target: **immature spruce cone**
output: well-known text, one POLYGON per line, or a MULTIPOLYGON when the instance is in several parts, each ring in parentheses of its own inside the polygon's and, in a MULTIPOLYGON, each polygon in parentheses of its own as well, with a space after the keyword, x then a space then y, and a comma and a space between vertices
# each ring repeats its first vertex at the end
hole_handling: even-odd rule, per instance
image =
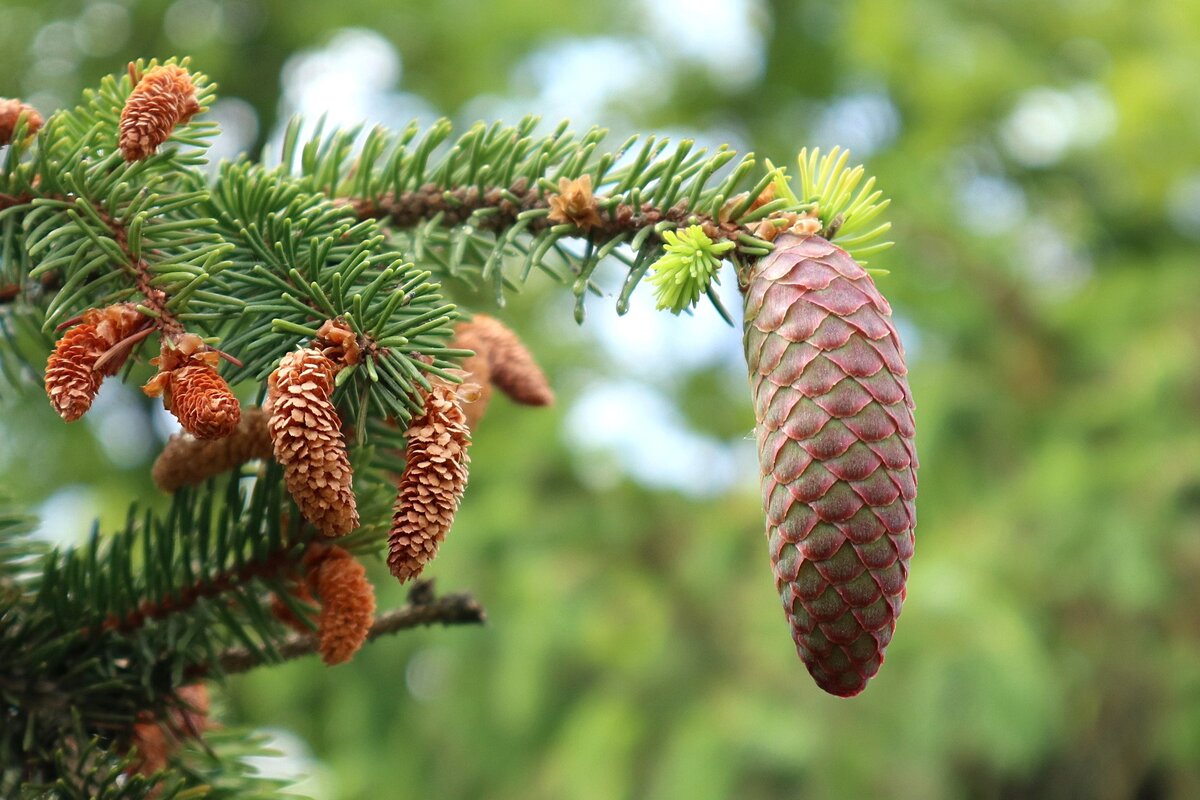
POLYGON ((240 405, 224 379, 220 377, 215 368, 205 363, 189 364, 174 371, 169 391, 170 409, 179 420, 183 428, 198 439, 214 440, 228 436, 235 431, 240 419, 240 405))
POLYGON ((389 543, 388 565, 393 574, 403 583, 419 575, 427 563, 432 560, 452 523, 465 487, 468 475, 470 432, 453 386, 435 381, 432 391, 426 395, 423 414, 413 419, 407 432, 406 465, 399 482, 389 543))
POLYGON ((376 606, 373 588, 366 577, 364 567, 346 550, 335 546, 325 553, 315 568, 314 588, 321 605, 318 620, 319 652, 324 662, 330 666, 346 662, 359 650, 366 639, 372 625, 376 606))
POLYGON ((473 350, 485 357, 490 369, 492 383, 516 402, 526 405, 543 406, 553 404, 554 395, 547 379, 529 351, 514 332, 492 317, 484 315, 475 315, 472 320, 459 324, 455 330, 455 346, 473 350))
POLYGON ((771 559, 778 589, 801 657, 821 689, 843 697, 859 693, 878 670, 900 614, 914 541, 917 456, 914 449, 913 407, 900 340, 890 320, 890 308, 867 273, 844 251, 819 237, 801 238, 791 234, 779 237, 772 252, 755 264, 745 298, 745 345, 754 402, 771 559))
POLYGON ((19 117, 23 112, 26 116, 26 133, 30 135, 34 134, 42 127, 44 120, 35 108, 16 99, 0 98, 0 146, 6 145, 11 142, 19 117))
POLYGON ((286 485, 304 516, 327 536, 343 536, 357 527, 359 520, 352 485, 352 472, 341 430, 341 420, 331 401, 337 365, 319 350, 308 348, 286 354, 269 378, 267 403, 263 406, 269 416, 268 427, 273 443, 275 459, 284 467, 286 485))
POLYGON ((95 368, 98 360, 115 345, 134 333, 146 319, 130 304, 118 304, 98 310, 94 309, 85 312, 80 323, 70 329, 60 338, 48 360, 45 375, 45 390, 52 405, 62 418, 69 422, 77 420, 90 408, 104 377, 114 375, 123 365, 129 353, 120 353, 108 359, 100 369, 95 368))
POLYGON ((271 458, 273 451, 271 438, 267 428, 267 416, 261 409, 250 407, 243 411, 236 430, 227 437, 214 440, 201 440, 187 433, 172 435, 154 463, 152 470, 153 480, 160 490, 171 493, 183 486, 199 484, 212 477, 236 468, 247 461, 271 458))
POLYGON ((201 109, 196 97, 196 89, 187 70, 177 65, 158 66, 149 70, 138 81, 131 64, 131 74, 137 82, 122 111, 119 126, 119 146, 127 162, 132 162, 149 157, 168 139, 176 126, 186 122, 201 109))
POLYGON ((236 430, 241 416, 240 405, 228 385, 215 369, 220 355, 206 347, 197 335, 185 333, 170 340, 164 339, 160 356, 151 362, 158 365, 160 372, 142 388, 150 396, 163 396, 164 406, 174 414, 186 432, 199 439, 219 439, 230 435, 236 430))

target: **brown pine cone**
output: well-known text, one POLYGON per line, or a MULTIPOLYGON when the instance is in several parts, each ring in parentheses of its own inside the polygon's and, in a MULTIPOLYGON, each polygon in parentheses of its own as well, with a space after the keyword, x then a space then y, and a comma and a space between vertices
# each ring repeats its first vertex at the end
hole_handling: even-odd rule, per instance
POLYGON ((240 419, 240 407, 238 401, 224 380, 213 367, 205 363, 196 363, 174 370, 170 387, 170 409, 179 420, 183 428, 198 439, 213 440, 229 436, 236 430, 240 419))
POLYGON ((197 335, 184 333, 172 339, 164 339, 159 357, 150 362, 159 366, 159 373, 144 386, 143 390, 150 396, 163 396, 164 406, 174 414, 184 429, 198 439, 218 439, 231 435, 237 428, 241 414, 240 405, 227 384, 217 372, 218 354, 208 348, 197 335))
POLYGON ((98 310, 93 309, 85 312, 80 323, 70 329, 60 338, 48 360, 45 375, 45 390, 52 405, 62 418, 69 422, 77 420, 90 408, 104 377, 116 374, 128 357, 129 352, 114 354, 97 370, 97 363, 103 355, 120 342, 134 333, 139 326, 145 322, 145 318, 130 304, 118 304, 98 310))
POLYGON ((389 541, 388 565, 393 574, 403 583, 419 575, 427 563, 433 559, 452 524, 468 479, 470 434, 465 415, 458 401, 454 386, 435 381, 432 391, 426 395, 424 413, 414 419, 407 432, 406 467, 400 479, 389 541))
POLYGON ((479 314, 469 321, 456 325, 454 346, 473 350, 489 364, 491 382, 513 400, 524 405, 543 406, 553 404, 554 394, 545 375, 537 364, 532 355, 515 333, 493 317, 479 314))
POLYGON ((131 63, 129 72, 137 83, 123 108, 119 124, 119 146, 127 162, 132 162, 149 157, 168 139, 176 126, 186 122, 201 109, 196 97, 196 90, 188 70, 176 65, 155 66, 138 79, 131 63))
POLYGON ((337 365, 320 351, 311 348, 298 350, 285 355, 268 380, 268 397, 264 407, 269 416, 268 423, 276 460, 284 467, 286 485, 304 516, 327 536, 343 536, 359 525, 355 496, 352 489, 352 471, 341 429, 341 420, 331 400, 337 365))
POLYGON ((315 566, 314 588, 321 605, 318 621, 319 652, 324 662, 331 666, 349 661, 365 642, 373 622, 376 605, 373 587, 366 578, 365 569, 350 553, 339 547, 332 547, 315 566))

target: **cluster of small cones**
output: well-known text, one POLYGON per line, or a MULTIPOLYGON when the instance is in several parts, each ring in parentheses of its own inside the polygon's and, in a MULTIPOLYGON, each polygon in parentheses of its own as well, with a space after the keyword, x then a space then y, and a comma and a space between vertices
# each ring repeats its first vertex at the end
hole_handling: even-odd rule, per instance
MULTIPOLYGON (((319 654, 326 664, 332 666, 349 661, 366 640, 373 622, 376 605, 373 587, 367 579, 364 566, 346 550, 336 546, 314 545, 304 559, 305 575, 296 584, 291 594, 295 601, 305 604, 318 603, 320 608, 316 615, 319 654)), ((278 618, 299 632, 307 633, 310 626, 280 598, 276 596, 272 610, 278 618)))
POLYGON ((133 162, 149 157, 168 139, 176 126, 186 122, 202 109, 196 97, 196 89, 188 70, 176 65, 155 66, 141 76, 134 64, 129 64, 130 75, 135 85, 122 111, 119 124, 119 146, 126 161, 133 162))
POLYGON ((197 439, 210 440, 220 439, 230 435, 237 429, 241 415, 240 405, 227 384, 215 369, 220 357, 216 351, 209 349, 199 337, 193 334, 186 333, 163 339, 160 356, 150 362, 159 367, 159 373, 142 388, 148 396, 162 396, 165 407, 173 413, 186 431, 197 439))
POLYGON ((342 422, 332 401, 335 377, 341 369, 358 361, 360 354, 353 332, 341 321, 328 321, 321 329, 313 345, 287 354, 269 377, 267 401, 264 405, 275 458, 283 466, 287 488, 304 516, 328 537, 343 536, 355 529, 360 522, 352 485, 353 474, 342 433, 342 422))

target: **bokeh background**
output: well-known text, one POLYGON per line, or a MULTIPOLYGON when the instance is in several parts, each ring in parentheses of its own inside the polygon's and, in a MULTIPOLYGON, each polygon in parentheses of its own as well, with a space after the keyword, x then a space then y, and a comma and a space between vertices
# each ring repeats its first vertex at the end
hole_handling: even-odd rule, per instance
MULTIPOLYGON (((22 96, 49 113, 136 56, 189 55, 222 86, 213 114, 224 126, 217 158, 268 147, 292 113, 350 124, 570 117, 578 126, 696 138, 788 163, 801 145, 848 146, 890 192, 897 247, 876 259, 908 348, 919 426, 920 522, 906 608, 884 669, 859 699, 838 701, 815 689, 796 657, 772 585, 757 496, 750 407, 738 334, 708 310, 676 320, 642 302, 618 320, 611 299, 593 300, 585 326, 575 326, 568 294, 536 282, 504 312, 552 374, 561 402, 548 412, 495 403, 476 441, 471 485, 456 527, 432 571, 444 590, 473 590, 490 611, 487 628, 420 631, 378 643, 333 671, 312 660, 237 678, 220 697, 225 719, 272 729, 285 756, 262 766, 309 775, 300 789, 319 798, 1181 798, 1200 797, 1200 3, 1164 0, 623 0, 612 2, 352 0, 0 0, 0 96, 22 96)), ((35 394, 0 399, 0 479, 42 515, 45 536, 72 541, 97 517, 120 521, 130 500, 154 497, 147 468, 171 426, 135 388, 108 383, 87 423, 67 429, 35 394)), ((403 603, 402 592, 374 565, 384 607, 403 603)))

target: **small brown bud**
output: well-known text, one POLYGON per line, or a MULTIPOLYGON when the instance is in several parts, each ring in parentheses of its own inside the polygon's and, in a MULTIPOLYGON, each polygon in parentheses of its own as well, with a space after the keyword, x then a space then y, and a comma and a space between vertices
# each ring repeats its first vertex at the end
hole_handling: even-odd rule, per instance
POLYGON ((548 198, 550 213, 548 217, 551 222, 573 224, 581 230, 586 231, 601 224, 597 203, 592 190, 591 176, 586 174, 576 179, 560 178, 559 183, 559 193, 548 198))

